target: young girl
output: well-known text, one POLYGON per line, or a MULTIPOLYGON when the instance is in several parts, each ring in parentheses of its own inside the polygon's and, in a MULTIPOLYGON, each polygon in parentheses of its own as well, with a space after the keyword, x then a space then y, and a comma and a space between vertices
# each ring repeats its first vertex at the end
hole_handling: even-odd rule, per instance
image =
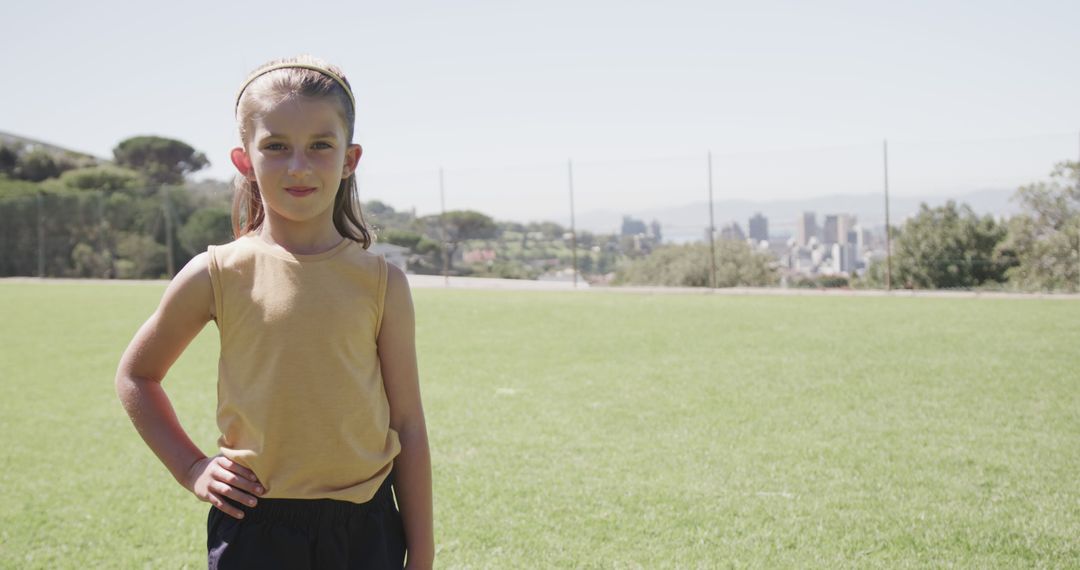
POLYGON ((309 57, 272 62, 256 70, 241 87, 235 104, 242 144, 230 156, 239 172, 233 210, 235 241, 194 257, 170 283, 157 310, 138 331, 121 359, 116 381, 118 395, 141 436, 182 486, 212 506, 208 518, 208 553, 210 568, 401 568, 407 551, 409 568, 430 568, 434 555, 430 458, 415 357, 413 308, 406 278, 399 269, 367 251, 371 238, 359 211, 354 174, 362 148, 352 143, 356 104, 349 84, 341 70, 309 57), (207 458, 184 432, 161 385, 168 370, 195 335, 212 319, 218 327, 221 341, 217 415, 220 453, 207 458))

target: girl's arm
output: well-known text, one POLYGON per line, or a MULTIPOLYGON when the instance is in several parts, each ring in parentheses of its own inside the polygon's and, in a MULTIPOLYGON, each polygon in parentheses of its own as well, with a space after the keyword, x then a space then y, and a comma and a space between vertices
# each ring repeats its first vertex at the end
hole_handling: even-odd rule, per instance
POLYGON ((207 458, 191 440, 181 426, 161 383, 170 367, 200 330, 213 318, 213 293, 210 280, 207 255, 203 253, 191 260, 176 276, 168 287, 158 308, 138 331, 121 358, 115 381, 118 396, 140 435, 179 483, 200 498, 234 517, 242 518, 242 511, 222 500, 222 496, 250 504, 256 499, 247 493, 261 494, 259 483, 251 471, 220 456, 207 458))
POLYGON ((388 279, 383 319, 378 339, 378 349, 382 373, 390 406, 390 425, 399 435, 402 450, 395 460, 394 473, 395 491, 402 513, 406 536, 408 568, 429 568, 433 565, 434 550, 431 463, 426 428, 419 387, 415 342, 414 312, 406 275, 393 264, 388 264, 388 279))

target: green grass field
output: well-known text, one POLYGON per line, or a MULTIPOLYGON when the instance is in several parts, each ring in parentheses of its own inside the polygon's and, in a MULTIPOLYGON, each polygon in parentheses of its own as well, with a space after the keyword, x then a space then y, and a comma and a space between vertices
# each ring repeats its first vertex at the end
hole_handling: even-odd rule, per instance
MULTIPOLYGON (((1045 300, 795 297, 546 293, 416 290, 418 336, 423 390, 433 452, 438 561, 441 568, 478 567, 742 568, 1077 567, 1080 557, 1080 302, 1045 300)), ((176 484, 139 438, 115 397, 112 379, 120 352, 164 290, 157 285, 0 282, 0 568, 205 567, 205 506, 176 484)), ((216 328, 209 326, 176 365, 165 384, 190 435, 210 453, 215 443, 216 328)))

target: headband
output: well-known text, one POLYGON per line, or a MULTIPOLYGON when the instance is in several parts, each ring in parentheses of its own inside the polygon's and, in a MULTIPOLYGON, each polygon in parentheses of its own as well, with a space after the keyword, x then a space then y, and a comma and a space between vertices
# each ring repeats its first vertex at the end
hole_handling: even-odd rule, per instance
POLYGON ((351 89, 342 77, 326 68, 316 65, 297 63, 280 63, 258 70, 248 77, 239 90, 237 94, 235 107, 238 108, 240 100, 246 88, 256 79, 261 76, 274 70, 290 68, 296 68, 312 70, 320 73, 336 81, 344 90, 347 93, 354 112, 356 107, 354 96, 351 89))

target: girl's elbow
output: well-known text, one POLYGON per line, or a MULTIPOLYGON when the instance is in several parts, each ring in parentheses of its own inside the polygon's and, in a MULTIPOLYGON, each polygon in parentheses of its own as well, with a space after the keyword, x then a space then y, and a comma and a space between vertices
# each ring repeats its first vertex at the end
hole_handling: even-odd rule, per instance
POLYGON ((427 436, 426 425, 422 413, 416 416, 408 418, 396 423, 393 427, 402 441, 409 441, 426 440, 427 436))
POLYGON ((155 380, 138 376, 132 373, 122 366, 118 371, 114 379, 114 388, 119 399, 123 402, 128 402, 134 398, 148 385, 157 383, 155 380))
POLYGON ((118 398, 121 402, 126 403, 132 400, 135 395, 138 391, 138 386, 135 380, 128 374, 119 370, 114 380, 114 388, 118 398))

